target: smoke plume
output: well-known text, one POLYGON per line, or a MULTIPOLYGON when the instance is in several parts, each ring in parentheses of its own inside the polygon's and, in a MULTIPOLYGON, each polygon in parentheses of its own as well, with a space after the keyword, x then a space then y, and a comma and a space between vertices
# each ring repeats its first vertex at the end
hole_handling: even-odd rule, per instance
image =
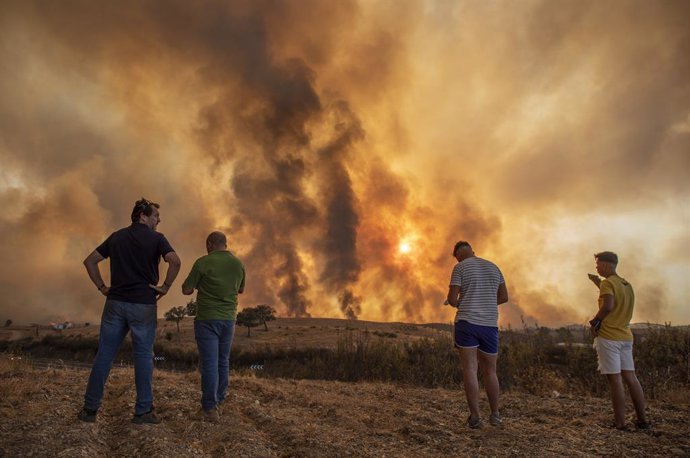
POLYGON ((230 249, 244 261, 248 277, 241 305, 270 304, 283 316, 341 316, 353 319, 404 321, 450 321, 453 312, 442 305, 453 265, 452 248, 457 239, 470 240, 477 254, 495 262, 503 270, 512 300, 501 309, 500 325, 525 321, 550 326, 584 321, 596 311, 596 293, 585 274, 593 269, 592 253, 610 249, 620 254, 620 273, 633 283, 640 303, 633 320, 689 322, 683 305, 689 296, 690 254, 677 248, 688 245, 690 181, 690 9, 685 1, 486 2, 242 1, 124 1, 115 3, 74 0, 56 3, 8 0, 0 5, 0 224, 0 310, 16 323, 53 320, 96 321, 103 301, 86 276, 81 261, 113 231, 128 224, 132 203, 142 195, 161 204, 161 230, 184 261, 180 279, 160 304, 160 313, 187 300, 176 290, 196 258, 204 254, 205 235, 216 229, 227 233, 230 249))

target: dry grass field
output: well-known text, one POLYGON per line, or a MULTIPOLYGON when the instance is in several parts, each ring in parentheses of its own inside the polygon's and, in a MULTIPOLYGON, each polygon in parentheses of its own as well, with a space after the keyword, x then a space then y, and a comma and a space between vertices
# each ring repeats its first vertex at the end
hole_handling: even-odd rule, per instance
MULTIPOLYGON (((425 337, 433 337, 439 334, 439 330, 423 325, 324 318, 279 318, 268 323, 269 332, 265 331, 263 325, 250 329, 251 337, 247 336, 247 327, 240 327, 236 329, 234 345, 246 347, 269 345, 288 345, 300 348, 330 348, 335 347, 340 332, 350 329, 362 330, 367 329, 372 332, 393 333, 400 337, 412 339, 419 339, 425 337)), ((30 337, 42 338, 48 335, 78 335, 97 338, 99 331, 99 325, 86 326, 80 325, 61 331, 57 331, 46 325, 40 326, 37 337, 34 326, 20 326, 0 327, 0 340, 16 339, 30 337)), ((177 333, 176 323, 159 319, 158 326, 158 338, 164 338, 169 331, 176 342, 194 344, 193 318, 185 317, 180 323, 180 334, 177 333)))
MULTIPOLYGON (((436 338, 445 334, 441 331, 430 326, 401 323, 389 323, 339 319, 319 318, 279 318, 268 323, 268 331, 262 326, 251 328, 249 337, 246 326, 236 328, 232 349, 250 351, 263 348, 268 346, 274 349, 283 348, 299 349, 314 348, 335 348, 343 333, 354 330, 361 331, 368 330, 374 335, 398 341, 413 341, 425 338, 436 338)), ((87 339, 98 339, 99 329, 97 325, 86 326, 82 324, 69 329, 58 331, 48 326, 42 326, 37 330, 31 326, 12 326, 0 329, 0 340, 15 340, 31 338, 37 341, 47 336, 57 336, 87 339)), ((179 333, 175 323, 159 318, 156 341, 165 347, 171 347, 183 351, 196 351, 196 344, 194 339, 193 318, 185 317, 180 323, 179 333)))
MULTIPOLYGON (((263 326, 251 328, 249 337, 246 327, 236 327, 233 345, 236 348, 250 349, 263 347, 268 345, 274 348, 335 348, 342 333, 348 330, 365 330, 385 336, 402 340, 417 340, 423 338, 431 338, 439 336, 442 332, 433 328, 422 325, 399 323, 390 323, 340 319, 318 318, 278 318, 274 321, 268 322, 268 333, 263 326)), ((159 320, 158 327, 158 340, 165 339, 169 333, 172 342, 181 347, 195 346, 193 324, 193 318, 186 317, 180 323, 180 333, 174 322, 159 320)), ((98 336, 98 326, 88 326, 90 327, 74 328, 62 332, 66 335, 82 334, 84 336, 98 336)))
MULTIPOLYGON (((98 326, 82 326, 59 332, 43 327, 17 326, 0 329, 7 351, 18 351, 22 358, 0 353, 0 456, 227 456, 268 457, 393 456, 690 456, 690 332, 684 328, 659 327, 640 335, 636 356, 640 358, 640 377, 647 392, 652 431, 622 433, 611 428, 612 415, 604 379, 596 374, 592 350, 579 344, 561 347, 558 332, 541 329, 503 332, 499 370, 503 386, 508 389, 502 396, 503 429, 486 426, 481 432, 465 428, 466 408, 456 361, 447 326, 320 319, 281 319, 269 323, 269 330, 258 327, 247 337, 246 328, 237 329, 233 353, 267 358, 265 369, 255 372, 242 365, 232 374, 231 393, 219 425, 194 421, 200 395, 198 373, 155 370, 155 402, 163 423, 156 426, 137 426, 130 423, 135 395, 132 367, 115 367, 107 386, 103 407, 96 424, 84 424, 76 420, 84 389, 99 330, 98 326), (49 350, 45 360, 31 358, 35 350, 49 350), (282 354, 287 360, 276 359, 284 349, 295 351, 282 354), (14 346, 33 338, 28 347, 14 346), (71 356, 82 362, 57 360, 71 356), (20 353, 36 344, 29 354, 20 353)), ((179 334, 174 323, 159 321, 156 352, 192 359, 192 369, 197 359, 191 318, 181 321, 179 334)), ((576 331, 565 338, 580 339, 576 331)))
POLYGON ((34 369, 29 362, 3 359, 0 363, 0 456, 57 456, 61 457, 122 456, 175 457, 179 456, 320 457, 521 456, 690 456, 690 418, 687 406, 655 401, 649 402, 649 413, 655 427, 652 432, 620 432, 609 427, 611 414, 608 402, 600 398, 561 396, 540 397, 511 391, 502 396, 502 409, 505 425, 500 429, 487 426, 482 430, 469 430, 464 425, 466 406, 460 390, 430 389, 379 383, 353 383, 256 378, 250 373, 232 374, 230 399, 223 405, 221 423, 212 424, 194 420, 199 394, 199 374, 156 371, 154 384, 155 402, 162 421, 160 425, 134 425, 130 423, 135 395, 131 368, 115 368, 107 385, 103 407, 95 424, 81 423, 76 419, 88 373, 85 369, 34 369))

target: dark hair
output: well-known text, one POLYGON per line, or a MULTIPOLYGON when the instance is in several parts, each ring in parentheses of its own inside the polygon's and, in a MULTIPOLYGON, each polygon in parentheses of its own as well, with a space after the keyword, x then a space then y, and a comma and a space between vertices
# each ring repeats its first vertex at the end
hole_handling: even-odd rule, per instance
POLYGON ((618 264, 618 257, 616 253, 608 251, 604 251, 599 253, 594 254, 595 259, 604 262, 608 262, 613 264, 616 265, 618 264))
POLYGON ((460 248, 466 247, 471 249, 471 246, 469 242, 465 241, 459 241, 455 244, 452 255, 455 256, 457 252, 460 248))
POLYGON ((150 216, 153 212, 153 207, 160 208, 159 204, 150 201, 142 197, 140 200, 136 201, 131 214, 131 222, 138 222, 141 214, 143 213, 146 216, 150 216))
POLYGON ((214 231, 208 235, 206 243, 212 247, 210 248, 217 248, 223 246, 227 246, 227 241, 226 237, 223 233, 218 231, 214 231))

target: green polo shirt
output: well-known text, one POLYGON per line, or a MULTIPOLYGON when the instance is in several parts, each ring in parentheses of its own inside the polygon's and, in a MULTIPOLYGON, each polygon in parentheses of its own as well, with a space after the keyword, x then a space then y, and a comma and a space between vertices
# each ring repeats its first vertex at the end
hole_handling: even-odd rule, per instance
POLYGON ((195 320, 236 320, 239 290, 245 286, 245 270, 240 260, 228 251, 214 251, 196 260, 182 287, 189 289, 197 289, 197 302, 198 308, 195 320))

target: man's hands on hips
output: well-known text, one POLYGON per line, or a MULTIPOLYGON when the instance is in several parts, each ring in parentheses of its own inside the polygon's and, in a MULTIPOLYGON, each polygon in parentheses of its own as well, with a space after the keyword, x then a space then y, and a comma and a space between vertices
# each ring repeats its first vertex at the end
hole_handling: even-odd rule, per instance
POLYGON ((99 289, 100 293, 107 297, 110 290, 110 287, 109 287, 104 284, 99 289))
POLYGON ((153 289, 158 293, 156 299, 157 300, 159 300, 162 296, 166 295, 170 288, 170 286, 165 283, 164 283, 160 286, 149 284, 149 287, 153 289))

